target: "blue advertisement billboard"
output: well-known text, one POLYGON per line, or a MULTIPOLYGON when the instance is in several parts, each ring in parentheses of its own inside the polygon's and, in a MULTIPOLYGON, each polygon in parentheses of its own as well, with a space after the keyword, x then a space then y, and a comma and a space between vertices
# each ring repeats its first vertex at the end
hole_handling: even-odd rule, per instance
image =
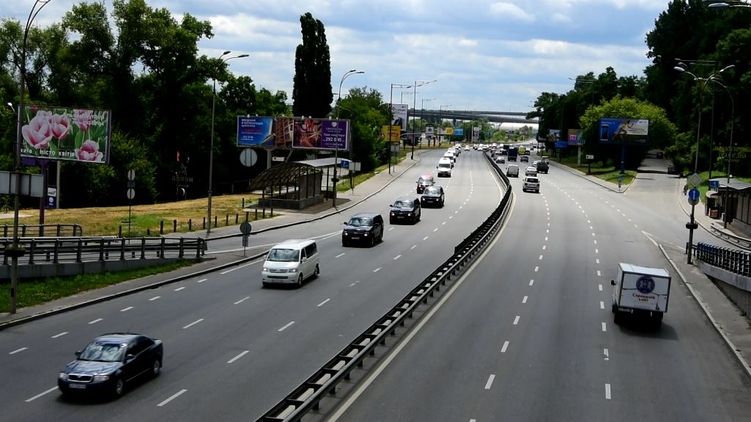
POLYGON ((247 116, 237 116, 237 145, 240 147, 248 147, 271 146, 274 138, 273 127, 274 119, 271 117, 247 116))
POLYGON ((600 143, 615 144, 622 144, 645 145, 648 143, 649 120, 639 119, 607 118, 600 118, 600 143))
POLYGON ((454 127, 454 130, 453 135, 458 136, 463 136, 463 128, 459 127, 454 127))

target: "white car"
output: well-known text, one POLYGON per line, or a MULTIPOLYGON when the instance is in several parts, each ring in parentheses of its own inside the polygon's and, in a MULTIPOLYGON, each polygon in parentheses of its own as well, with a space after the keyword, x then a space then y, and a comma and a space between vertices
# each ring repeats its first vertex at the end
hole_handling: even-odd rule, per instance
POLYGON ((519 168, 518 166, 514 164, 509 164, 506 171, 506 176, 509 177, 519 177, 519 168))
POLYGON ((540 182, 538 178, 533 176, 529 176, 524 178, 523 182, 523 186, 522 188, 523 192, 531 191, 539 193, 540 186, 540 182))
POLYGON ((525 171, 525 176, 537 176, 537 168, 534 166, 529 166, 531 167, 527 167, 525 171))
POLYGON ((469 151, 470 150, 469 146, 465 146, 464 149, 464 151, 469 151))
POLYGON ((453 164, 451 160, 447 158, 440 158, 437 168, 437 177, 452 177, 452 170, 453 164))

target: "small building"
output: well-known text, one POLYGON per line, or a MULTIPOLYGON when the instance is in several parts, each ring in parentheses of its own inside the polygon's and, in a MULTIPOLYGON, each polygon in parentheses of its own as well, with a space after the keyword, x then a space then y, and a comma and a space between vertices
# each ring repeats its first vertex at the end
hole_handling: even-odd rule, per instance
MULTIPOLYGON (((717 178, 710 180, 710 186, 714 187, 712 196, 714 199, 715 208, 719 210, 720 214, 728 224, 733 226, 737 230, 751 237, 751 183, 746 182, 731 178, 717 178)), ((706 212, 710 213, 711 209, 708 207, 706 212)), ((709 207, 709 199, 707 202, 709 207)))

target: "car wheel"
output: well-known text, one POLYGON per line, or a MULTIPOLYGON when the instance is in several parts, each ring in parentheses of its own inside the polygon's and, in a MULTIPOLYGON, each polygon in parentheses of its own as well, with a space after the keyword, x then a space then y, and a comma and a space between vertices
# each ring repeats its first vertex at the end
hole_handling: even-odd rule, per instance
POLYGON ((152 364, 152 368, 151 372, 153 377, 156 377, 160 375, 162 365, 160 360, 155 358, 152 364))
POLYGON ((315 270, 314 277, 318 278, 320 274, 320 269, 318 263, 315 268, 315 270))
POLYGON ((270 286, 270 284, 266 282, 262 282, 262 287, 265 288, 269 288, 270 286))
POLYGON ((115 397, 119 397, 123 395, 124 389, 124 381, 117 377, 114 384, 113 393, 115 397))
POLYGON ((614 317, 614 324, 616 325, 620 325, 622 322, 622 317, 621 312, 617 311, 616 310, 614 317))
POLYGON ((300 274, 297 280, 296 286, 299 288, 301 288, 303 283, 303 276, 304 275, 300 274))

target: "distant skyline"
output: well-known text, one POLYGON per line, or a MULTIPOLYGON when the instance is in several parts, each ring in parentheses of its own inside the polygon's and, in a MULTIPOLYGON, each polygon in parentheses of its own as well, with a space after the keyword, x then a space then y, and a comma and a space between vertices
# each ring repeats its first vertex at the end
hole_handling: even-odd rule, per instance
MULTIPOLYGON (((295 48, 301 41, 299 17, 308 11, 324 23, 331 54, 332 88, 337 91, 341 77, 350 69, 362 70, 366 73, 347 78, 342 89, 343 96, 352 87, 366 87, 379 90, 388 103, 391 84, 411 85, 416 81, 437 81, 418 88, 415 102, 412 90, 393 89, 393 103, 399 102, 401 96, 412 107, 431 109, 446 108, 467 110, 529 111, 541 91, 564 93, 574 87, 570 78, 590 72, 598 75, 611 65, 619 76, 643 76, 643 69, 650 64, 644 40, 660 13, 667 8, 668 0, 534 0, 497 2, 478 0, 463 1, 459 9, 456 2, 444 0, 381 1, 345 0, 336 1, 324 0, 260 0, 244 3, 233 0, 146 0, 150 7, 168 9, 177 20, 185 12, 212 23, 215 36, 199 42, 200 54, 217 57, 225 50, 250 57, 229 62, 232 73, 251 76, 257 88, 286 91, 291 100, 295 48)), ((79 0, 52 0, 35 19, 35 24, 44 26, 57 21, 79 0)), ((15 0, 0 3, 0 17, 26 21, 34 0, 15 0)))

